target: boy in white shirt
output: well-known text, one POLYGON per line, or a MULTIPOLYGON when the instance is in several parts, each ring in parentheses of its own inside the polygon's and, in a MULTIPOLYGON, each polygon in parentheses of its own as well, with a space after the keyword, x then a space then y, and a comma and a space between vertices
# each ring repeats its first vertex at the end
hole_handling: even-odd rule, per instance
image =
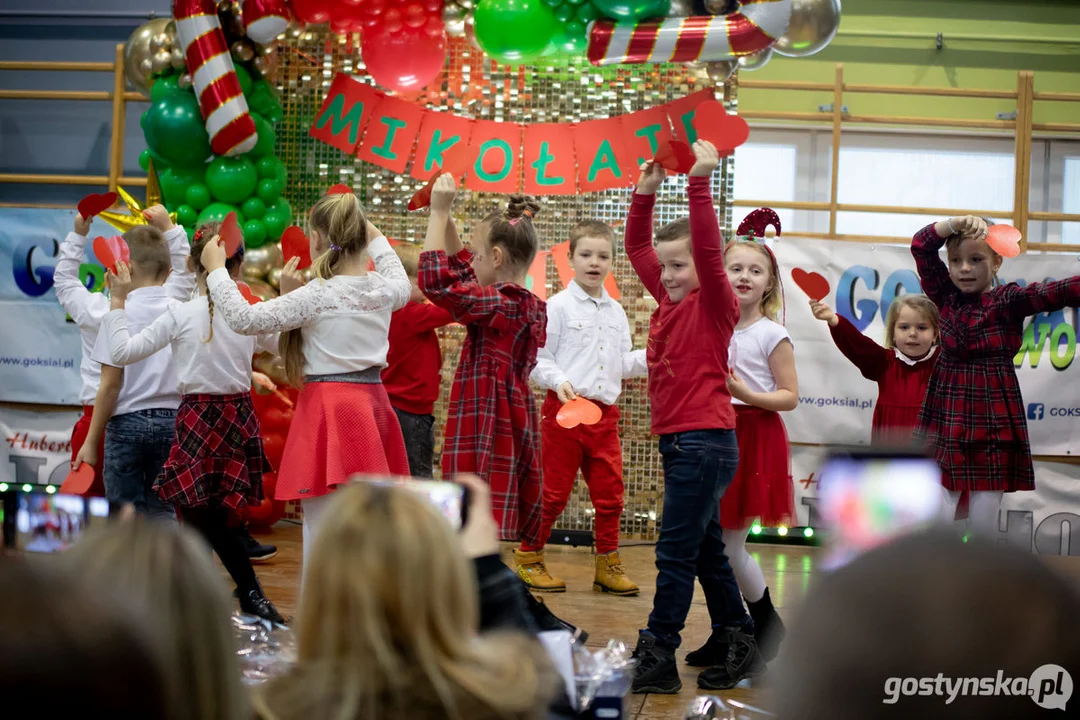
MULTIPOLYGON (((100 364, 90 359, 102 320, 109 311, 111 301, 102 293, 89 291, 79 277, 79 270, 89 238, 91 220, 76 214, 73 232, 69 233, 61 245, 54 275, 54 287, 58 301, 80 330, 82 354, 80 369, 82 384, 80 398, 85 413, 74 426, 72 437, 73 468, 85 461, 95 469, 95 481, 88 494, 105 495, 102 471, 104 432, 107 415, 102 419, 97 428, 93 427, 93 409, 101 378, 100 364)), ((151 226, 163 233, 168 244, 171 266, 174 271, 165 284, 167 294, 176 299, 187 299, 194 287, 194 275, 185 271, 190 249, 184 229, 172 223, 164 206, 155 205, 145 211, 151 226)))
MULTIPOLYGON (((575 276, 565 291, 547 300, 547 342, 539 351, 531 379, 549 392, 542 408, 543 515, 539 537, 547 540, 555 521, 567 503, 580 468, 594 508, 595 561, 594 590, 623 595, 637 595, 640 588, 626 577, 618 551, 619 525, 623 507, 622 451, 618 431, 620 413, 617 404, 623 378, 647 375, 644 351, 632 351, 631 333, 624 309, 604 290, 604 282, 611 269, 614 235, 609 225, 598 221, 583 221, 570 230, 570 257, 575 276), (602 419, 596 425, 562 428, 555 419, 563 404, 579 396, 588 398, 603 410, 602 419)), ((525 543, 514 551, 520 577, 534 590, 564 592, 566 582, 549 574, 544 561, 543 543, 533 547, 525 543)))
MULTIPOLYGON (((175 436, 175 415, 180 403, 177 377, 169 348, 122 369, 111 362, 107 336, 99 332, 90 358, 101 364, 101 381, 96 398, 91 433, 95 439, 105 426, 104 481, 107 499, 114 504, 133 504, 139 513, 153 517, 175 518, 174 508, 162 501, 152 487, 167 458, 175 436)), ((160 230, 151 226, 137 226, 124 234, 130 253, 132 289, 128 296, 127 313, 130 328, 137 333, 166 311, 172 301, 165 286, 172 270, 168 243, 160 230)), ((81 450, 79 457, 87 459, 81 450)))

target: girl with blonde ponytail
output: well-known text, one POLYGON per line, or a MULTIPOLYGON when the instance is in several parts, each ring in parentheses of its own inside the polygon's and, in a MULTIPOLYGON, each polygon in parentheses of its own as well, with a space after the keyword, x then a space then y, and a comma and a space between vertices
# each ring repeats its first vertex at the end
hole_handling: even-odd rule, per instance
POLYGON ((207 275, 207 285, 216 310, 232 330, 243 335, 281 332, 280 349, 290 381, 302 388, 278 473, 276 500, 302 500, 305 568, 320 519, 336 486, 347 482, 351 475, 409 475, 402 433, 379 375, 386 364, 391 313, 407 304, 412 289, 404 268, 385 237, 367 219, 358 198, 350 193, 323 196, 311 209, 309 220, 311 253, 315 278, 300 285, 294 259, 282 274, 282 296, 250 306, 227 273, 225 251, 218 243, 208 243, 200 252, 207 275), (367 271, 369 258, 374 261, 375 272, 367 271))
MULTIPOLYGON (((130 333, 124 307, 131 274, 123 263, 112 277, 112 311, 104 319, 102 328, 113 363, 120 366, 138 362, 171 344, 182 399, 176 417, 175 442, 154 488, 163 500, 176 506, 184 522, 198 530, 214 549, 238 586, 241 609, 277 622, 285 622, 261 589, 240 535, 227 527, 228 512, 263 500, 262 476, 273 469, 264 453, 259 422, 251 401, 251 359, 256 352, 274 352, 277 344, 276 332, 253 337, 236 334, 215 313, 215 304, 207 292, 207 273, 199 255, 206 245, 217 245, 218 222, 202 226, 195 234, 188 264, 196 279, 199 295, 185 303, 174 302, 162 316, 134 336, 130 333)), ((243 266, 243 246, 224 264, 237 277, 243 266)))

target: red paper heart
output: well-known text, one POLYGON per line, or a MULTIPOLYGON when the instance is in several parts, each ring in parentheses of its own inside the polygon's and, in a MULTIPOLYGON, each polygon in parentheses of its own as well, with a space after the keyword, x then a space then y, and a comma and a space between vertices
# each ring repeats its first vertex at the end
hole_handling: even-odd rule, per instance
POLYGON ((80 215, 85 219, 89 219, 112 207, 118 199, 117 193, 113 192, 98 194, 91 194, 86 196, 79 202, 77 207, 80 215))
POLYGON ((352 188, 347 185, 343 184, 335 184, 328 189, 326 195, 339 194, 352 194, 353 192, 352 188))
POLYGON ((997 224, 988 228, 987 243, 997 253, 1005 257, 1013 258, 1018 256, 1020 252, 1019 243, 1022 237, 1021 231, 1011 226, 1004 224, 997 224))
POLYGON ((93 243, 94 253, 100 263, 112 273, 116 274, 116 265, 118 261, 130 263, 130 249, 122 237, 114 236, 108 238, 97 236, 93 243))
POLYGON ((242 281, 237 281, 237 286, 242 296, 252 305, 256 304, 262 301, 259 297, 255 295, 248 284, 242 281))
POLYGON ((298 269, 305 269, 313 263, 310 254, 310 243, 303 230, 296 226, 289 226, 281 235, 281 245, 285 263, 296 257, 300 258, 298 269))
POLYGON ((669 140, 659 146, 654 159, 661 167, 678 174, 687 174, 692 169, 696 159, 689 145, 679 140, 669 140))
POLYGON ((791 273, 794 281, 807 296, 812 299, 819 302, 828 296, 831 288, 828 281, 821 275, 815 272, 809 272, 805 271, 800 268, 794 268, 791 273))
POLYGON ((87 463, 83 462, 74 470, 69 473, 63 482, 59 491, 62 494, 77 495, 85 495, 91 488, 94 482, 95 476, 95 471, 93 466, 87 463))
POLYGON ((728 114, 721 102, 713 100, 703 102, 696 108, 693 124, 699 138, 712 142, 717 148, 721 155, 729 155, 739 146, 746 142, 749 136, 750 129, 747 123, 742 117, 728 114))
POLYGON ((580 424, 593 425, 599 422, 602 417, 602 411, 594 402, 579 396, 563 405, 557 414, 556 420, 559 425, 568 429, 575 427, 580 424))
POLYGON ((443 173, 437 164, 435 170, 428 181, 425 186, 415 193, 410 200, 408 206, 409 211, 420 209, 429 205, 433 188, 438 177, 443 173))
POLYGON ((226 251, 227 257, 233 257, 242 245, 243 241, 243 235, 238 223, 237 217, 235 212, 229 212, 222 222, 219 232, 220 239, 224 241, 224 246, 226 251))

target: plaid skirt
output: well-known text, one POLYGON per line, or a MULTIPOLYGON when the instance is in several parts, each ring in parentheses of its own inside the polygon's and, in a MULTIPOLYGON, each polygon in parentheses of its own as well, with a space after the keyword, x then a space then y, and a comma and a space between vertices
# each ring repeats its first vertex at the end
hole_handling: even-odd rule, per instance
POLYGON ((176 436, 167 461, 153 487, 164 501, 182 507, 201 507, 210 503, 238 510, 249 503, 259 503, 263 498, 262 479, 264 473, 272 472, 272 467, 264 452, 259 421, 252 404, 249 392, 232 395, 183 395, 176 417, 176 436))

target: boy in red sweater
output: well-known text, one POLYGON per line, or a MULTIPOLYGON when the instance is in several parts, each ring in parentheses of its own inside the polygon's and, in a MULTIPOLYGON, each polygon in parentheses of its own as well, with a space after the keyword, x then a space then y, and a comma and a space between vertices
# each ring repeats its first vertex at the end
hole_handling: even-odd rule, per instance
POLYGON ((643 165, 626 224, 625 246, 633 268, 658 305, 650 319, 647 359, 653 434, 659 435, 664 473, 663 517, 656 549, 657 587, 647 629, 641 631, 634 654, 637 660, 632 691, 636 693, 676 693, 682 688, 674 657, 693 597, 695 575, 703 587, 713 628, 712 642, 723 647, 724 664, 706 668, 697 679, 702 689, 729 689, 762 665, 753 634, 753 625, 744 608, 733 571, 724 552, 718 508, 720 498, 732 480, 738 463, 734 412, 728 387, 728 350, 740 310, 725 270, 723 245, 710 191, 710 176, 719 163, 717 149, 701 139, 692 146, 696 159, 688 180, 689 218, 674 221, 658 230, 654 250, 652 216, 656 190, 666 177, 663 169, 651 161, 643 165))
POLYGON ((393 313, 388 336, 389 348, 386 367, 382 373, 382 381, 400 424, 405 443, 411 476, 422 478, 432 478, 435 440, 433 407, 440 393, 442 354, 436 329, 454 322, 448 311, 427 302, 418 285, 418 268, 420 249, 415 245, 401 244, 394 247, 412 284, 412 294, 408 305, 393 313))

